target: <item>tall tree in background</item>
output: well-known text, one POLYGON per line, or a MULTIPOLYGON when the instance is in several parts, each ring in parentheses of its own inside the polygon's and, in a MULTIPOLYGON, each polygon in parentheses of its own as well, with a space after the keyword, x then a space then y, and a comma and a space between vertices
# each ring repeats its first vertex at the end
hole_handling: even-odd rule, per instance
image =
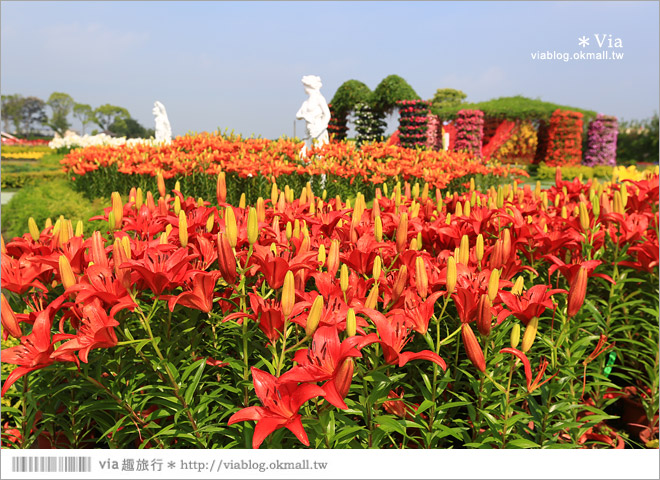
POLYGON ((85 127, 87 124, 94 123, 94 114, 93 110, 89 104, 74 103, 73 108, 73 116, 81 122, 82 128, 82 134, 85 135, 85 127))
POLYGON ((33 96, 24 98, 21 109, 21 118, 23 126, 23 133, 30 135, 33 131, 33 127, 35 124, 40 125, 47 125, 48 119, 45 109, 46 104, 43 100, 33 96))
POLYGON ((146 138, 155 136, 155 133, 153 129, 147 129, 141 125, 138 121, 130 117, 128 118, 118 118, 109 126, 108 130, 117 137, 136 138, 146 138))
POLYGON ((94 110, 94 121, 105 133, 110 132, 110 126, 116 121, 122 119, 126 120, 131 117, 127 109, 109 104, 106 104, 99 107, 94 110))
POLYGON ((9 132, 9 124, 13 125, 14 128, 12 133, 16 134, 20 133, 22 120, 21 110, 22 110, 24 99, 20 94, 14 94, 10 95, 2 95, 2 118, 5 130, 9 132))
POLYGON ((62 137, 71 125, 68 120, 68 117, 72 110, 74 105, 74 99, 69 95, 62 92, 53 92, 46 103, 50 107, 52 114, 47 124, 62 137))

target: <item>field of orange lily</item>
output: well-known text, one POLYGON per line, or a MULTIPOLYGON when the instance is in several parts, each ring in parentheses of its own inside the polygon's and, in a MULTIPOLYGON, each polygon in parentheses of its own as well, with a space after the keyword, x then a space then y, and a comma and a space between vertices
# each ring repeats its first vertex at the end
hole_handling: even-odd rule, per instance
MULTIPOLYGON (((612 184, 562 180, 560 172, 550 189, 509 184, 479 192, 472 183, 463 193, 443 194, 438 188, 447 177, 432 177, 434 183, 385 183, 374 190, 370 209, 362 192, 351 202, 336 195, 324 199, 310 182, 297 190, 284 185, 276 173, 291 168, 291 159, 275 166, 263 172, 277 177, 264 197, 228 202, 228 190, 241 193, 223 171, 216 175, 213 197, 195 198, 181 182, 168 192, 163 178, 178 168, 199 168, 168 156, 144 159, 163 171, 153 192, 134 187, 124 199, 117 192, 101 217, 108 227, 84 239, 81 226, 62 218, 41 228, 31 220, 28 233, 2 243, 2 335, 14 338, 17 345, 2 351, 2 362, 17 366, 3 377, 2 447, 107 448, 267 448, 553 448, 658 446, 658 176, 612 184), (620 398, 633 387, 638 394, 649 435, 645 442, 624 423, 620 398)), ((74 175, 84 178, 106 167, 137 174, 139 151, 119 165, 107 148, 94 169, 81 150, 66 158, 74 175)), ((432 174, 425 160, 408 163, 401 153, 410 178, 432 174)), ((215 163, 238 174, 248 167, 232 167, 216 143, 215 163)), ((354 163, 347 171, 380 172, 374 153, 368 167, 354 163)), ((403 175, 385 162, 386 175, 403 175)), ((174 144, 171 151, 185 152, 184 145, 174 144)), ((241 160, 254 165, 259 157, 241 160)))
POLYGON ((62 161, 64 169, 75 182, 76 188, 91 197, 109 197, 113 191, 128 192, 132 187, 155 191, 157 187, 156 176, 161 175, 170 189, 178 182, 186 194, 194 197, 211 198, 215 195, 216 175, 223 171, 232 187, 228 192, 228 201, 237 206, 243 194, 247 203, 255 203, 258 197, 268 198, 273 180, 298 192, 309 182, 316 192, 326 191, 327 196, 355 197, 358 192, 362 193, 368 202, 372 200, 377 186, 387 184, 391 188, 399 181, 428 182, 432 190, 458 186, 472 177, 480 179, 479 183, 487 188, 491 184, 528 176, 524 170, 483 161, 465 153, 409 149, 382 143, 365 144, 359 150, 352 142, 334 142, 319 148, 311 149, 304 161, 299 158, 301 143, 286 139, 273 140, 235 137, 204 133, 177 137, 168 145, 155 146, 140 145, 112 147, 108 146, 89 147, 71 151, 62 161))

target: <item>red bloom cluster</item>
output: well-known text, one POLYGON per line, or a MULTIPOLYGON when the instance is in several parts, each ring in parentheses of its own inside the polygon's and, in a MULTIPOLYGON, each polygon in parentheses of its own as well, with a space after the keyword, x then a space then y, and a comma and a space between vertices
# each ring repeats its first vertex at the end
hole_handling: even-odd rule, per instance
POLYGON ((456 140, 454 146, 455 150, 469 152, 475 155, 481 156, 482 150, 484 115, 482 111, 478 110, 461 110, 457 113, 456 126, 456 140))
POLYGON ((583 128, 582 113, 557 109, 551 116, 547 134, 547 143, 545 155, 545 161, 548 166, 579 165, 582 160, 582 132, 583 128))
MULTIPOLYGON (((439 302, 455 304, 467 358, 482 372, 487 364, 479 338, 505 322, 532 324, 547 309, 554 309, 564 292, 541 282, 525 292, 511 292, 513 281, 522 270, 533 270, 524 260, 554 268, 572 286, 567 308, 572 316, 583 300, 588 278, 596 275, 601 261, 583 258, 583 244, 588 241, 598 251, 608 236, 633 253, 627 265, 640 269, 658 269, 658 177, 627 184, 622 202, 620 186, 608 187, 598 194, 593 183, 564 182, 559 175, 556 185, 546 191, 508 186, 485 193, 474 191, 446 197, 406 185, 387 196, 379 193, 369 209, 360 194, 351 208, 338 198, 324 201, 307 188, 298 199, 274 187, 272 198, 245 209, 224 204, 221 187, 218 207, 173 192, 158 199, 132 191, 128 203, 114 201, 101 218, 114 221, 114 230, 84 238, 73 234, 67 222, 11 240, 2 250, 2 287, 21 297, 31 313, 16 313, 5 300, 2 304, 3 331, 20 339, 20 345, 2 351, 2 362, 18 365, 3 386, 3 394, 21 376, 57 362, 93 362, 93 350, 117 346, 116 330, 140 301, 166 301, 170 311, 192 309, 220 315, 224 321, 257 322, 264 341, 273 344, 287 335, 288 326, 299 325, 309 342, 295 353, 295 367, 277 369, 276 376, 252 367, 253 386, 260 405, 247 406, 230 417, 229 422, 258 421, 252 443, 255 448, 274 430, 287 427, 304 445, 308 443, 299 410, 310 398, 318 397, 343 410, 354 373, 354 359, 362 357, 362 350, 377 342, 382 361, 397 368, 420 359, 449 369, 442 354, 413 345, 426 334, 439 302), (242 309, 229 299, 245 296, 251 307, 242 309)), ((530 389, 540 385, 542 373, 533 382, 527 373, 530 389)))

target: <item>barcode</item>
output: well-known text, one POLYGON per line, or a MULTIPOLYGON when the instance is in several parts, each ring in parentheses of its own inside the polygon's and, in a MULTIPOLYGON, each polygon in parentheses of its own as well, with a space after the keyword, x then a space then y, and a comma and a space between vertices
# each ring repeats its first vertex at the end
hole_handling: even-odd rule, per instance
POLYGON ((28 457, 12 457, 12 472, 91 472, 91 457, 78 456, 72 457, 55 457, 32 456, 28 457))

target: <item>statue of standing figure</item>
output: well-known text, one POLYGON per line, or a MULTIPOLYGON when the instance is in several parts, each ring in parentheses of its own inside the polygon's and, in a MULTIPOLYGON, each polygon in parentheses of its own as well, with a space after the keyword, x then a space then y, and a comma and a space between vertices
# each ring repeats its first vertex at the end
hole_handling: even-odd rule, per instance
POLYGON ((170 143, 172 138, 172 131, 164 105, 160 101, 155 101, 153 111, 152 111, 155 117, 155 138, 157 143, 170 143))
POLYGON ((312 145, 319 146, 329 143, 329 136, 327 130, 331 115, 326 100, 320 92, 322 85, 320 76, 308 75, 301 78, 305 91, 310 96, 303 103, 296 115, 296 118, 305 120, 307 136, 302 140, 306 141, 300 154, 303 159, 306 155, 307 148, 311 148, 312 145))

